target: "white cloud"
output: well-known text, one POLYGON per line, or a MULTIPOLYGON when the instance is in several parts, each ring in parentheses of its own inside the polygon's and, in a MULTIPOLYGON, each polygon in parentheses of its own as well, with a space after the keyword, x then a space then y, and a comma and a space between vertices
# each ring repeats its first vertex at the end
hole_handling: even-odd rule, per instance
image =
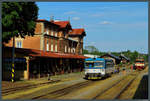
POLYGON ((74 17, 71 19, 76 20, 80 20, 80 17, 74 17))
POLYGON ((101 24, 103 25, 112 24, 111 22, 107 21, 103 21, 98 24, 101 24))

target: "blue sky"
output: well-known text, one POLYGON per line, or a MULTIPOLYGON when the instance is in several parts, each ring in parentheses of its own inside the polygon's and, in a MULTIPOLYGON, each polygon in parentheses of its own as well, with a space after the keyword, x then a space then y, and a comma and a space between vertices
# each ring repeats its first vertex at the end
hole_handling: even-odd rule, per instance
POLYGON ((111 52, 115 51, 117 52, 129 50, 134 51, 134 50, 138 51, 142 53, 147 53, 148 51, 148 3, 146 2, 37 2, 37 4, 39 8, 39 14, 38 19, 43 19, 50 20, 50 16, 54 16, 54 20, 68 20, 70 17, 70 21, 73 28, 84 28, 86 32, 87 36, 84 39, 84 46, 91 45, 93 45, 101 51, 105 51, 106 52, 111 51, 111 52))

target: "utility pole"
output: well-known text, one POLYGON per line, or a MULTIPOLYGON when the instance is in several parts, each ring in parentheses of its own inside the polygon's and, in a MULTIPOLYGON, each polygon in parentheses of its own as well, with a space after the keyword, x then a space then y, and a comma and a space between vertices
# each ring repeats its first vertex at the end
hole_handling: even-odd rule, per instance
POLYGON ((14 67, 15 69, 15 36, 13 36, 13 42, 12 55, 12 73, 11 71, 12 76, 11 81, 14 82, 15 74, 14 67))

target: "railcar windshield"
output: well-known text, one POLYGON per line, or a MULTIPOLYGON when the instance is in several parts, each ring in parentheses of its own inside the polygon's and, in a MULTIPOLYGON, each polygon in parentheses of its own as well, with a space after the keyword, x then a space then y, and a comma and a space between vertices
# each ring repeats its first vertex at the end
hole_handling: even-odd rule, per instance
POLYGON ((104 67, 104 62, 102 61, 98 61, 94 63, 94 67, 104 67))
POLYGON ((136 63, 144 63, 144 61, 136 61, 136 63))
POLYGON ((94 67, 94 62, 90 61, 86 61, 85 63, 85 67, 94 67))

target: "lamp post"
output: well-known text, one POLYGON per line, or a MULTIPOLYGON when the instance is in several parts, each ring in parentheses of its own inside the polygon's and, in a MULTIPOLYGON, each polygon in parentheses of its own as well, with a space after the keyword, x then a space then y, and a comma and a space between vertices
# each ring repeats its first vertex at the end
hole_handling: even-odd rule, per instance
POLYGON ((11 71, 12 76, 11 81, 14 82, 15 74, 14 67, 15 69, 15 37, 13 35, 13 42, 12 55, 12 73, 11 71))

